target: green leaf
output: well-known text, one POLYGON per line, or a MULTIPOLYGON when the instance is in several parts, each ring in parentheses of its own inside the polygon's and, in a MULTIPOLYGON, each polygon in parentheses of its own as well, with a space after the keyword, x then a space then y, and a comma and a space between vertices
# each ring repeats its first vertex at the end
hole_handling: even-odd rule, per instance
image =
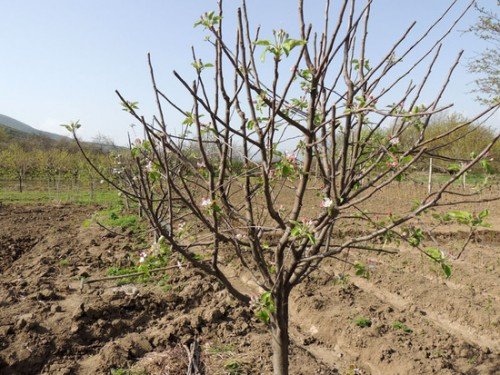
POLYGON ((293 237, 297 237, 299 236, 301 232, 301 228, 298 226, 294 226, 291 230, 291 234, 293 237))
POLYGON ((452 273, 451 266, 443 262, 442 264, 441 262, 441 266, 447 278, 450 278, 452 273))
POLYGON ((222 18, 221 16, 216 16, 214 11, 210 11, 212 12, 207 12, 202 15, 199 20, 195 22, 193 27, 202 26, 204 26, 204 28, 210 28, 216 25, 217 24, 219 24, 222 18))
POLYGON ((312 235, 314 234, 308 233, 306 235, 309 240, 312 244, 315 244, 316 242, 316 238, 312 235))
POLYGON ((441 251, 438 248, 432 247, 426 249, 426 254, 428 255, 436 261, 440 261, 442 259, 442 255, 441 251))
POLYGON ((481 219, 487 218, 485 217, 489 216, 489 211, 490 210, 486 209, 482 211, 478 214, 478 217, 481 219))
POLYGON ((268 46, 272 43, 268 40, 259 40, 253 43, 256 45, 261 46, 268 46))
POLYGON ((121 109, 124 111, 131 112, 136 110, 139 109, 138 104, 138 102, 133 102, 127 101, 126 103, 122 102, 120 103, 123 108, 121 109))
POLYGON ((68 130, 69 132, 74 133, 77 129, 81 127, 81 125, 79 122, 79 120, 75 121, 77 122, 71 122, 68 124, 63 124, 59 125, 61 126, 68 130))
POLYGON ((450 218, 456 220, 458 223, 468 225, 472 222, 473 218, 472 214, 466 211, 454 210, 456 211, 450 211, 448 214, 450 218))
POLYGON ((141 152, 140 148, 136 147, 133 147, 131 150, 131 154, 133 158, 135 158, 139 157, 141 152))
POLYGON ((490 163, 487 159, 484 159, 480 162, 483 168, 486 172, 488 174, 494 174, 494 170, 490 163))
POLYGON ((186 114, 186 118, 183 120, 182 124, 187 126, 191 126, 194 122, 194 117, 193 113, 189 112, 187 113, 186 114))
POLYGON ((289 54, 295 47, 305 45, 307 41, 303 40, 288 39, 283 43, 282 47, 287 57, 289 54))
POLYGON ((266 53, 269 51, 266 49, 265 49, 260 56, 260 60, 263 62, 265 62, 266 53))
POLYGON ((453 163, 451 164, 449 164, 447 168, 447 171, 451 173, 457 173, 461 170, 461 166, 459 164, 453 163))
POLYGON ((368 279, 369 277, 369 271, 366 266, 362 263, 360 262, 356 262, 354 266, 355 270, 355 275, 358 276, 368 279))
POLYGON ((256 312, 256 317, 260 320, 267 324, 270 320, 270 317, 268 313, 264 310, 260 310, 256 312))
POLYGON ((149 178, 153 183, 159 181, 161 176, 161 173, 158 171, 150 171, 148 174, 149 178))

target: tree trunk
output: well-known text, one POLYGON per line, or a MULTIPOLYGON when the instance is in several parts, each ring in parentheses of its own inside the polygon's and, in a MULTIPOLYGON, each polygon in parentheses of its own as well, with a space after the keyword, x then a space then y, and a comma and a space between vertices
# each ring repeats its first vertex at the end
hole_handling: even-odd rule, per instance
POLYGON ((275 306, 276 311, 272 314, 271 321, 272 349, 273 355, 272 359, 273 367, 273 375, 289 375, 289 346, 288 323, 289 318, 288 315, 288 293, 283 292, 284 295, 276 297, 275 306))
POLYGON ((23 175, 19 174, 19 192, 22 193, 23 191, 22 176, 23 175))

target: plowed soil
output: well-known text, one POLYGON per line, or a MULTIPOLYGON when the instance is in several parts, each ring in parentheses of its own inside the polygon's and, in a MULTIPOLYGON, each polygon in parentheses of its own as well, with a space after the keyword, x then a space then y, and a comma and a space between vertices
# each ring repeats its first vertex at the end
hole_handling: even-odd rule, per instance
MULTIPOLYGON (((21 206, 5 205, 0 208, 0 374, 110 374, 113 369, 130 369, 132 374, 185 374, 188 361, 185 348, 196 340, 200 343, 202 363, 206 374, 271 374, 269 337, 265 326, 257 320, 249 308, 239 306, 216 282, 191 269, 182 268, 168 271, 168 288, 155 282, 120 285, 109 281, 81 286, 81 277, 103 277, 110 266, 129 265, 135 234, 121 230, 114 234, 97 227, 82 227, 83 223, 97 208, 68 205, 21 206)), ((447 281, 437 268, 412 249, 403 247, 399 255, 351 254, 349 261, 362 261, 369 266, 369 276, 356 276, 350 266, 333 260, 292 293, 291 310, 291 374, 500 374, 499 257, 500 229, 495 221, 493 228, 478 234, 461 259, 452 262, 453 276, 447 281), (369 322, 364 328, 355 323, 361 318, 369 322)), ((453 248, 462 235, 451 226, 439 235, 453 248)))

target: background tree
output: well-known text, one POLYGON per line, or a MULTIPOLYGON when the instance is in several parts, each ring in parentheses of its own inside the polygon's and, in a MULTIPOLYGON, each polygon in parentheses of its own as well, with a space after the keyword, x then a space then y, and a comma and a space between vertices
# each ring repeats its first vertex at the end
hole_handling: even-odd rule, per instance
POLYGON ((15 174, 16 178, 18 181, 18 186, 19 192, 23 192, 25 179, 29 171, 34 168, 34 164, 30 154, 23 149, 20 145, 15 143, 10 145, 5 149, 4 149, 0 155, 0 159, 2 160, 1 165, 7 170, 15 174))
MULTIPOLYGON (((494 130, 482 124, 476 124, 470 123, 459 130, 438 139, 430 143, 429 148, 433 150, 428 152, 428 157, 422 159, 422 161, 419 165, 419 170, 426 170, 428 167, 428 158, 433 157, 436 170, 443 172, 457 169, 462 162, 466 162, 472 155, 476 155, 479 151, 485 148, 494 139, 496 134, 494 130)), ((427 135, 432 138, 446 132, 460 124, 468 122, 468 119, 462 115, 457 113, 442 113, 436 115, 430 123, 427 131, 427 135)), ((491 149, 487 157, 483 163, 487 162, 496 170, 498 169, 500 157, 500 144, 496 143, 491 149)), ((418 129, 413 129, 401 137, 401 141, 406 147, 416 141, 419 135, 418 129)), ((485 170, 479 165, 472 169, 481 174, 485 170)))
MULTIPOLYGON (((213 49, 211 60, 202 60, 193 49, 193 79, 189 80, 174 72, 176 78, 192 98, 191 108, 182 108, 157 86, 153 67, 148 55, 152 84, 157 106, 157 115, 149 122, 139 112, 138 103, 127 100, 117 91, 123 106, 144 128, 145 138, 130 142, 130 157, 118 161, 113 179, 107 180, 129 198, 137 201, 159 238, 191 265, 218 279, 232 295, 242 303, 252 305, 258 317, 268 325, 272 338, 274 374, 289 374, 288 300, 292 289, 320 267, 324 260, 337 257, 341 252, 358 250, 393 253, 392 249, 380 244, 395 236, 405 239, 420 252, 439 264, 449 277, 451 270, 439 250, 427 251, 421 248, 418 233, 402 227, 411 219, 438 205, 442 197, 458 203, 463 195, 453 195, 453 182, 484 158, 500 136, 497 132, 488 143, 474 155, 468 155, 457 173, 439 188, 397 216, 390 215, 382 221, 362 207, 395 182, 405 179, 419 161, 434 154, 439 140, 452 136, 499 108, 493 104, 471 119, 462 119, 452 126, 430 133, 431 118, 451 107, 440 102, 463 53, 450 62, 450 71, 432 99, 421 97, 442 49, 440 43, 453 28, 449 28, 433 42, 427 38, 457 4, 453 2, 423 34, 412 36, 414 23, 404 30, 379 61, 370 60, 367 50, 369 23, 372 2, 361 3, 353 0, 326 2, 324 22, 317 33, 305 20, 304 1, 298 1, 299 34, 292 36, 283 30, 275 30, 272 35, 261 36, 259 29, 252 31, 245 2, 236 14, 237 32, 225 33, 222 0, 217 11, 205 13, 196 24, 211 35, 206 40, 213 49), (360 235, 336 236, 334 230, 346 222, 360 224, 366 231, 360 235), (258 294, 234 279, 233 262, 259 286, 258 294), (166 121, 166 105, 183 115, 182 130, 166 121), (243 163, 240 174, 232 168, 231 156, 238 153, 243 163), (416 68, 427 63, 419 82, 411 77, 416 68), (407 133, 416 134, 410 143, 400 142, 407 133), (429 46, 418 53, 418 45, 429 46)), ((451 25, 456 24, 471 7, 471 2, 451 25)), ((79 122, 66 125, 75 135, 79 122)))
MULTIPOLYGON (((496 12, 487 10, 487 9, 476 4, 475 7, 479 14, 478 20, 476 24, 469 28, 468 32, 472 32, 481 39, 487 41, 491 46, 469 62, 468 67, 470 72, 480 75, 475 81, 477 88, 475 91, 478 95, 478 100, 485 102, 496 102, 500 101, 500 21, 496 12)), ((497 0, 497 7, 500 6, 500 1, 497 0)))

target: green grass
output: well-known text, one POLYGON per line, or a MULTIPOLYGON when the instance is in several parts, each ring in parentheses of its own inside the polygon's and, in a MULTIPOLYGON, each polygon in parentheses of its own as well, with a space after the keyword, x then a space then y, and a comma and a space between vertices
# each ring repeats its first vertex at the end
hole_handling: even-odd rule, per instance
POLYGON ((367 327, 371 327, 372 323, 372 322, 369 318, 363 317, 359 317, 355 319, 354 322, 357 326, 363 328, 367 327))
MULTIPOLYGON (((473 172, 469 172, 466 176, 466 184, 471 186, 475 185, 480 184, 485 180, 486 175, 482 173, 473 172)), ((449 181, 451 177, 449 174, 444 173, 440 173, 434 172, 432 178, 433 184, 443 184, 449 181)), ((428 180, 428 174, 423 172, 419 172, 421 173, 416 173, 411 176, 415 181, 427 184, 428 180)), ((462 179, 461 177, 453 183, 459 187, 462 183, 462 179)))
MULTIPOLYGON (((97 221, 106 227, 113 228, 132 229, 133 231, 140 230, 141 224, 139 219, 137 215, 133 214, 126 213, 122 205, 118 203, 111 206, 111 208, 99 211, 94 214, 93 220, 97 221)), ((87 221, 82 225, 87 226, 91 224, 87 221)))
POLYGON ((234 346, 235 345, 227 344, 221 344, 217 345, 214 345, 209 347, 208 349, 208 353, 211 354, 218 354, 235 352, 236 350, 234 346))
POLYGON ((413 330, 403 323, 399 321, 395 321, 392 326, 394 330, 395 329, 398 330, 402 330, 403 332, 408 333, 408 334, 413 332, 413 330))
POLYGON ((237 360, 233 359, 231 359, 224 364, 224 368, 227 372, 230 375, 237 375, 242 374, 242 367, 241 363, 237 360))
POLYGON ((0 192, 0 202, 14 204, 56 203, 70 203, 82 205, 96 204, 97 205, 115 205, 121 200, 116 191, 102 190, 98 190, 94 192, 94 197, 91 197, 90 191, 63 191, 59 192, 51 191, 23 191, 23 192, 1 189, 0 192))
MULTIPOLYGON (((154 275, 148 272, 151 270, 168 266, 171 254, 171 251, 169 247, 165 245, 160 245, 160 249, 159 254, 154 255, 150 254, 148 255, 143 263, 139 263, 137 258, 137 262, 135 265, 127 267, 110 267, 107 272, 108 276, 115 276, 126 275, 141 272, 144 274, 137 276, 129 277, 119 280, 118 284, 121 285, 127 284, 135 282, 142 283, 148 283, 152 281, 154 275)), ((165 291, 169 291, 172 287, 169 281, 169 276, 159 273, 155 279, 157 281, 157 285, 165 291), (158 280, 158 276, 162 277, 158 280)))

